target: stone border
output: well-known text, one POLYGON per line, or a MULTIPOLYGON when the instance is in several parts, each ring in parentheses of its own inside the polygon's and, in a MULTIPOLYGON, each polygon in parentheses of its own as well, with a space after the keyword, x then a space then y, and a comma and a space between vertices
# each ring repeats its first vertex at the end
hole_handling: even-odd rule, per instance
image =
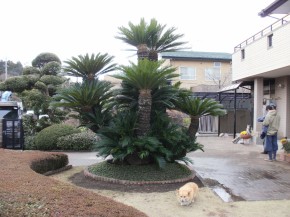
POLYGON ((67 165, 67 166, 54 170, 43 173, 42 175, 48 176, 53 175, 57 173, 58 173, 68 170, 72 168, 72 165, 67 165))
POLYGON ((90 173, 88 169, 90 167, 86 167, 84 170, 84 175, 87 177, 94 179, 94 180, 108 182, 116 184, 132 185, 136 185, 153 184, 167 184, 185 182, 191 180, 197 175, 193 173, 189 176, 184 178, 171 180, 152 181, 136 181, 126 180, 122 180, 100 176, 90 173))

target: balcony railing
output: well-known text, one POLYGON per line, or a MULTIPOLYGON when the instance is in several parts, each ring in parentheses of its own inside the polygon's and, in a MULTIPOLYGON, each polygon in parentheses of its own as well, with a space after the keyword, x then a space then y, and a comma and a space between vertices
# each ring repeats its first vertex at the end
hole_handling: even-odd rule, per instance
POLYGON ((257 40, 261 38, 267 34, 273 31, 281 26, 282 26, 290 22, 290 14, 289 14, 284 17, 280 19, 271 25, 262 30, 244 41, 238 45, 236 47, 235 45, 234 52, 235 52, 242 49, 243 48, 248 45, 257 40))

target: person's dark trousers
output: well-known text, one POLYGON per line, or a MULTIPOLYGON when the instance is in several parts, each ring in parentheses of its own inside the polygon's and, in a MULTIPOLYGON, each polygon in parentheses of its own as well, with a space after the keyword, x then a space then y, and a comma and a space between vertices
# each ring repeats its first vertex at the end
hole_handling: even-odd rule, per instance
POLYGON ((262 150, 261 154, 268 154, 268 152, 266 150, 265 142, 266 142, 264 138, 263 143, 263 152, 262 150))

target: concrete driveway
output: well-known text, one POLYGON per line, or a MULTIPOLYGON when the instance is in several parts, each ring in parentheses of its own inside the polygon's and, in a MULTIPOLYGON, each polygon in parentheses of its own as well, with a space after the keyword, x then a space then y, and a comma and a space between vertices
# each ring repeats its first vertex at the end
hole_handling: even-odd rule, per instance
MULTIPOLYGON (((206 187, 211 188, 224 202, 239 201, 257 201, 290 199, 290 163, 284 162, 268 162, 263 160, 268 156, 260 153, 263 149, 262 145, 256 145, 251 143, 239 144, 232 143, 232 137, 202 136, 198 136, 197 141, 204 145, 204 152, 200 151, 193 152, 186 155, 195 162, 191 166, 206 187)), ((85 166, 94 164, 103 161, 104 159, 96 156, 98 152, 63 152, 69 156, 69 163, 73 166, 85 166)), ((278 153, 282 151, 280 145, 278 153)))
MULTIPOLYGON (((260 153, 263 149, 262 145, 256 145, 251 143, 239 144, 232 144, 232 137, 216 137, 197 137, 197 141, 204 145, 205 152, 198 151, 187 154, 194 162, 192 169, 196 171, 202 182, 213 190, 225 201, 240 201, 238 200, 254 201, 277 200, 290 199, 290 163, 278 161, 274 162, 269 162, 264 160, 268 156, 260 153)), ((281 149, 281 144, 280 144, 278 153, 284 152, 281 149)))
POLYGON ((105 159, 102 157, 97 157, 97 152, 62 152, 68 155, 69 160, 69 164, 73 166, 86 166, 91 165, 102 161, 105 159))

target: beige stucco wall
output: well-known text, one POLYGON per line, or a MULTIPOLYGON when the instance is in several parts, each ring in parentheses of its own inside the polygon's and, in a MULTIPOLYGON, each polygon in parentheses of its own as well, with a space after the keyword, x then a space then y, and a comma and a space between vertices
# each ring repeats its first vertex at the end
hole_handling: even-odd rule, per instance
POLYGON ((243 79, 247 77, 254 76, 258 76, 263 73, 288 66, 290 65, 290 21, 289 23, 279 28, 274 31, 269 33, 245 47, 244 46, 245 54, 245 58, 241 60, 241 50, 239 50, 232 55, 232 62, 234 71, 233 74, 233 81, 243 79), (273 45, 270 49, 268 46, 268 35, 273 34, 273 45))
MULTIPOLYGON (((215 80, 207 81, 205 78, 205 69, 208 68, 212 68, 214 62, 219 62, 221 61, 202 61, 204 60, 196 61, 198 60, 192 61, 171 60, 166 62, 170 64, 170 65, 177 68, 176 74, 180 74, 180 67, 191 67, 196 69, 196 80, 181 80, 179 76, 172 81, 174 82, 181 81, 181 87, 184 88, 189 89, 193 89, 194 91, 194 88, 200 85, 204 85, 205 90, 204 91, 213 91, 213 88, 207 87, 210 86, 214 86, 218 88, 214 91, 218 90, 219 82, 220 81, 215 80)), ((232 80, 231 69, 231 63, 229 62, 221 62, 221 84, 221 88, 230 84, 232 80)), ((204 90, 197 90, 199 91, 203 91, 204 90)))
MULTIPOLYGON (((212 68, 213 66, 214 61, 185 61, 173 60, 166 59, 164 63, 164 65, 171 65, 172 67, 176 67, 177 69, 176 73, 180 75, 179 67, 192 67, 196 69, 196 80, 180 80, 180 77, 173 79, 173 83, 175 83, 179 81, 181 81, 181 86, 182 88, 191 89, 194 91, 203 91, 207 92, 218 91, 219 82, 217 81, 206 81, 205 78, 205 69, 208 68, 212 68)), ((221 79, 220 86, 221 88, 230 84, 231 84, 232 79, 231 68, 231 63, 229 62, 221 62, 221 79)), ((110 81, 114 86, 114 88, 120 87, 121 81, 118 79, 114 78, 109 75, 105 75, 104 80, 110 81)), ((219 62, 221 61, 215 61, 215 62, 219 62)))

